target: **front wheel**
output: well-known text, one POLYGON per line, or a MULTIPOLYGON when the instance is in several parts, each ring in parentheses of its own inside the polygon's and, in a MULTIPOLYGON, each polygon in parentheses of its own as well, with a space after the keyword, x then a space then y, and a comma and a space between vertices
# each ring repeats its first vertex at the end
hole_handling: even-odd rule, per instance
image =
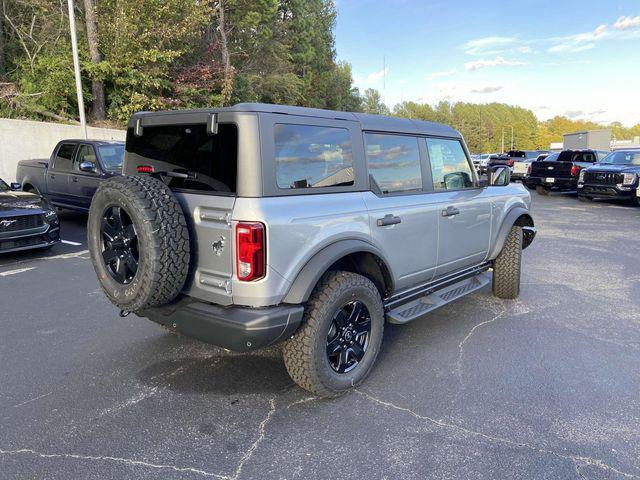
POLYGON ((496 297, 504 299, 515 299, 519 296, 521 275, 521 266, 523 235, 522 227, 517 226, 513 226, 510 231, 502 251, 494 261, 493 270, 493 293, 496 297))
POLYGON ((324 397, 336 397, 362 382, 370 372, 380 349, 384 327, 384 315, 381 297, 375 286, 369 279, 357 274, 341 271, 334 271, 325 274, 314 291, 306 307, 302 327, 284 344, 283 351, 285 365, 290 376, 299 386, 317 395, 324 397))

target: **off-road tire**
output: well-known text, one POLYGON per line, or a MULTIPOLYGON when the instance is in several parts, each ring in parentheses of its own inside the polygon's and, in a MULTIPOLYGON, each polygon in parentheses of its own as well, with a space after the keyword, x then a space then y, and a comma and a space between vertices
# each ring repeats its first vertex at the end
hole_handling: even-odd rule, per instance
POLYGON ((384 327, 384 314, 382 300, 376 287, 369 279, 355 273, 340 271, 333 271, 324 275, 316 287, 306 306, 302 326, 283 346, 284 363, 291 378, 302 388, 322 397, 337 397, 362 382, 371 371, 380 349, 384 327), (326 338, 334 315, 340 307, 352 300, 358 300, 365 304, 371 317, 371 331, 369 345, 361 362, 350 372, 339 374, 332 369, 326 354, 326 338))
POLYGON ((550 193, 548 189, 542 186, 537 185, 535 189, 538 194, 543 196, 547 196, 550 193))
POLYGON ((88 222, 88 242, 92 262, 102 288, 112 303, 121 309, 134 312, 166 304, 175 299, 184 286, 188 274, 190 259, 190 241, 185 216, 174 194, 161 180, 148 176, 132 176, 116 177, 102 183, 97 190, 92 201, 88 222), (131 283, 125 285, 117 282, 108 272, 102 257, 102 241, 101 224, 104 213, 110 206, 121 206, 132 220, 138 237, 138 269, 131 283))
POLYGON ((593 198, 585 195, 580 195, 579 193, 578 198, 578 200, 582 202, 592 202, 593 200, 593 198))
POLYGON ((496 297, 503 299, 515 299, 519 296, 521 275, 521 266, 523 235, 523 231, 521 227, 517 226, 513 226, 510 231, 502 251, 494 261, 493 268, 493 281, 492 285, 493 293, 496 297))

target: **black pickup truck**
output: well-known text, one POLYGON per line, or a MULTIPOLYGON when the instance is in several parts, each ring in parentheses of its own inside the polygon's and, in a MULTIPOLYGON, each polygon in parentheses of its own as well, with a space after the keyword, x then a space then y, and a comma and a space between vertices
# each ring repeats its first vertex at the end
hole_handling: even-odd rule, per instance
POLYGON ((635 150, 623 150, 612 152, 599 163, 581 171, 578 181, 578 195, 580 200, 589 201, 595 198, 604 198, 618 200, 625 200, 640 206, 640 149, 635 150))
POLYGON ((577 191, 578 179, 581 170, 591 166, 606 156, 609 152, 598 151, 594 150, 565 150, 561 152, 552 154, 542 161, 535 161, 530 164, 530 170, 525 180, 526 185, 530 188, 535 188, 538 193, 543 195, 547 194, 551 191, 577 191))
POLYGON ((32 160, 23 160, 18 163, 16 178, 22 185, 24 191, 40 194, 57 207, 80 211, 88 211, 93 195, 102 181, 117 175, 121 175, 124 153, 124 142, 116 141, 74 140, 63 140, 57 144, 52 153, 50 159, 32 160))

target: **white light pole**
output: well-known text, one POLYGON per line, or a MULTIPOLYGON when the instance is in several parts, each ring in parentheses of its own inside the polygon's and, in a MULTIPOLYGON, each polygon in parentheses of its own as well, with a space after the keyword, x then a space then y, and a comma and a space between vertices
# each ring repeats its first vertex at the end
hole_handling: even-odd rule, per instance
POLYGON ((83 94, 82 89, 80 68, 78 51, 75 19, 74 0, 68 0, 70 31, 73 58, 75 75, 75 79, 80 122, 84 137, 84 139, 88 139, 86 120, 85 116, 83 94))

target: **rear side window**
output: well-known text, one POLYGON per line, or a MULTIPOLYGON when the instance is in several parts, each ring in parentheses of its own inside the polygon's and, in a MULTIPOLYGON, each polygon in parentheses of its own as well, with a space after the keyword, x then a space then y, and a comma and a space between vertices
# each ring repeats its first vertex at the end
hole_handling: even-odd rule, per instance
POLYGON ((136 166, 145 165, 153 166, 155 172, 172 172, 188 174, 188 178, 165 177, 171 189, 193 190, 226 193, 235 193, 237 176, 237 150, 238 136, 237 127, 232 124, 219 124, 217 135, 208 135, 205 124, 145 126, 141 137, 134 136, 133 129, 129 129, 126 148, 128 155, 128 166, 132 161, 136 166))
POLYGON ((422 190, 422 183, 418 137, 367 133, 365 137, 367 150, 367 157, 369 173, 383 194, 422 190))
POLYGON ((275 142, 275 159, 277 183, 279 188, 286 189, 316 188, 354 185, 353 153, 351 135, 348 129, 333 127, 314 126, 287 124, 276 124, 274 128, 275 142))
POLYGON ((458 140, 439 139, 428 138, 427 143, 429 156, 432 172, 434 187, 435 191, 450 190, 456 190, 468 188, 473 188, 473 177, 470 165, 461 144, 458 140))
POLYGON ((577 153, 574 157, 572 161, 577 162, 591 163, 595 163, 596 161, 596 157, 594 153, 592 152, 580 152, 582 153, 577 153))
POLYGON ((55 159, 53 167, 57 170, 71 171, 72 167, 73 159, 73 155, 76 145, 74 144, 62 144, 59 148, 57 153, 55 159))

